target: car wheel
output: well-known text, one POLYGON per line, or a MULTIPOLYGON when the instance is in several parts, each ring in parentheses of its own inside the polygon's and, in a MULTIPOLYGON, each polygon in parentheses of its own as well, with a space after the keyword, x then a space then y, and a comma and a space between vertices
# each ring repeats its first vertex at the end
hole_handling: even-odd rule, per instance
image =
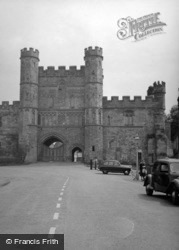
POLYGON ((178 191, 174 188, 172 191, 171 196, 172 202, 175 206, 176 205, 179 203, 179 195, 178 191))
POLYGON ((108 174, 108 171, 104 170, 103 169, 103 174, 108 174))
POLYGON ((124 172, 124 175, 129 175, 130 172, 127 170, 124 172))
POLYGON ((146 189, 146 193, 148 196, 152 196, 153 194, 153 189, 149 188, 147 184, 146 189))

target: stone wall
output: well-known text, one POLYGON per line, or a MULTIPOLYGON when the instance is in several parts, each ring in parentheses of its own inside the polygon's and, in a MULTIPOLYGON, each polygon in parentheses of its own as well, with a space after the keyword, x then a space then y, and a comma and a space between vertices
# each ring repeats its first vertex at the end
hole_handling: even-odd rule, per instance
POLYGON ((85 79, 84 72, 84 68, 82 65, 80 70, 78 70, 72 65, 68 71, 65 67, 59 67, 59 69, 55 71, 54 67, 49 67, 45 70, 41 67, 39 67, 39 109, 76 109, 84 107, 84 85, 85 79))
POLYGON ((142 100, 141 96, 135 96, 133 100, 128 96, 124 96, 121 101, 117 96, 112 96, 110 100, 103 96, 103 86, 102 49, 98 47, 94 48, 90 47, 85 50, 85 54, 84 58, 85 64, 78 69, 74 66, 67 68, 60 66, 56 69, 51 66, 46 69, 38 66, 39 58, 39 51, 31 48, 21 50, 21 68, 20 101, 15 102, 11 105, 7 102, 3 102, 0 106, 0 162, 21 160, 25 159, 26 162, 34 162, 41 159, 41 153, 47 139, 54 137, 63 144, 63 161, 72 161, 72 153, 74 148, 78 148, 82 150, 83 158, 87 162, 95 157, 99 159, 116 159, 124 163, 134 164, 136 159, 136 148, 140 151, 144 160, 148 163, 152 163, 156 158, 168 155, 170 151, 170 145, 168 127, 166 127, 164 111, 165 109, 165 82, 156 82, 148 88, 146 97, 142 100), (139 141, 135 140, 138 135, 139 141))
POLYGON ((21 104, 17 101, 14 101, 12 105, 9 104, 9 102, 2 102, 2 105, 0 105, 0 164, 9 163, 13 163, 18 161, 19 152, 18 151, 18 133, 19 113, 19 104, 21 104))
POLYGON ((136 160, 136 151, 141 152, 141 156, 146 163, 151 163, 158 157, 167 155, 167 144, 168 140, 165 134, 165 117, 164 113, 165 103, 165 82, 160 83, 158 82, 149 87, 146 98, 142 100, 141 96, 135 96, 133 100, 128 96, 124 96, 121 101, 117 96, 112 96, 110 101, 107 97, 103 97, 103 131, 104 151, 103 155, 104 159, 115 159, 127 163, 134 164, 136 160), (136 136, 140 137, 138 141, 134 140, 136 136))

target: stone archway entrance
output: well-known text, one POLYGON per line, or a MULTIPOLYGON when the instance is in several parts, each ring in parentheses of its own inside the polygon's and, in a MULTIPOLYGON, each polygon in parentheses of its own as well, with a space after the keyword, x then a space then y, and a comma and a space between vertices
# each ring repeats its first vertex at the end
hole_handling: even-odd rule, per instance
POLYGON ((42 142, 41 149, 41 150, 39 158, 42 161, 63 161, 64 159, 64 144, 59 138, 55 136, 52 136, 47 138, 42 142))
POLYGON ((77 147, 74 147, 72 150, 72 161, 75 162, 82 162, 82 157, 83 159, 82 152, 81 148, 77 147))

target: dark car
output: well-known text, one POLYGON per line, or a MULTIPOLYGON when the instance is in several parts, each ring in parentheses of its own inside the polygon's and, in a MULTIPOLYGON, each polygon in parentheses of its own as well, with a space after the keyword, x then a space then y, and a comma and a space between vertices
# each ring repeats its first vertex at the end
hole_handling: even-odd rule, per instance
POLYGON ((125 165, 121 165, 119 161, 115 160, 108 160, 104 161, 99 167, 99 170, 103 172, 103 174, 108 174, 108 172, 119 173, 124 173, 125 175, 129 175, 129 174, 131 170, 131 166, 125 165))
POLYGON ((179 200, 179 160, 177 159, 171 159, 168 158, 164 159, 160 159, 155 162, 153 166, 151 174, 148 174, 144 182, 144 186, 146 187, 146 194, 150 196, 152 195, 154 190, 155 191, 165 193, 171 197, 173 204, 178 204, 179 200))

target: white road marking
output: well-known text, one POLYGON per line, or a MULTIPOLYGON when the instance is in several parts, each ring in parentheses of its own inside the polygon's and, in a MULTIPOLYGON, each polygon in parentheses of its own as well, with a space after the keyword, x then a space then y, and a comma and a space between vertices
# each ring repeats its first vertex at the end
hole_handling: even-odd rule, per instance
MULTIPOLYGON (((56 227, 51 227, 49 231, 49 235, 51 235, 51 236, 55 234, 56 227)), ((59 194, 62 196, 63 194, 63 192, 69 179, 69 177, 68 177, 64 184, 62 189, 60 190, 63 191, 59 194)), ((59 213, 54 213, 53 219, 56 220, 59 218, 59 213)), ((57 203, 56 208, 60 208, 61 206, 61 204, 59 203, 57 203)), ((62 197, 59 197, 58 200, 58 201, 62 201, 62 197)))
POLYGON ((49 231, 49 235, 54 235, 55 233, 56 227, 51 227, 49 231))
POLYGON ((64 184, 65 185, 66 185, 69 179, 69 177, 68 177, 64 184))
POLYGON ((54 213, 53 219, 56 220, 59 218, 59 213, 54 213))
POLYGON ((60 208, 61 206, 61 204, 59 203, 57 203, 56 208, 60 208))

